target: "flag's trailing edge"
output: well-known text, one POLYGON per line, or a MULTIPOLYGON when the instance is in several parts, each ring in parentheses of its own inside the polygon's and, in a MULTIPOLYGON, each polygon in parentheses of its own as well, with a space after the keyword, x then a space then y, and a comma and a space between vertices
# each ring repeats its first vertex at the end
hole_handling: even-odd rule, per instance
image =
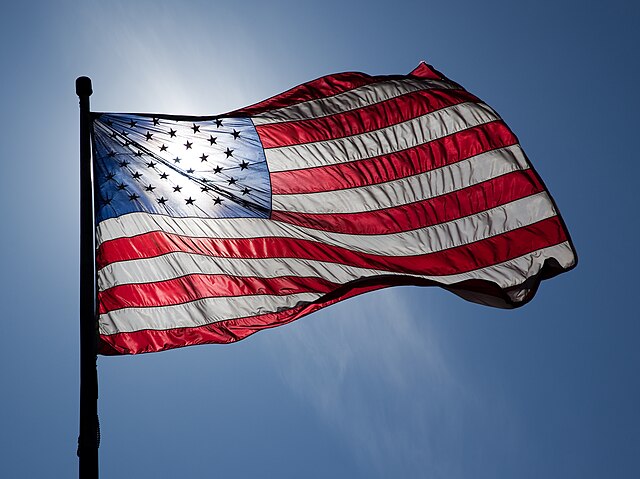
POLYGON ((491 108, 423 62, 408 76, 371 76, 360 73, 342 73, 319 78, 255 105, 219 116, 191 117, 164 115, 95 113, 93 120, 97 275, 100 352, 106 355, 151 352, 189 345, 238 341, 257 331, 284 324, 348 297, 394 285, 438 285, 474 302, 505 308, 520 306, 532 298, 540 282, 574 267, 578 258, 552 198, 526 158, 514 134, 491 108))

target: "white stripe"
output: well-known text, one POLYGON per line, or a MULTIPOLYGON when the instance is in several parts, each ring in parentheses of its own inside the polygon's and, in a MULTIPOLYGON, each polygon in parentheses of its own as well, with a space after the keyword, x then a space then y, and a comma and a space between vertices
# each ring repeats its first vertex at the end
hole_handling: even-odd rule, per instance
MULTIPOLYGON (((197 238, 217 238, 228 239, 278 237, 313 240, 335 245, 349 244, 351 239, 358 241, 366 240, 367 235, 357 236, 332 232, 319 231, 314 229, 271 220, 262 218, 200 218, 192 217, 184 218, 139 212, 134 212, 119 217, 109 218, 99 223, 96 230, 97 246, 114 239, 136 236, 152 232, 161 232, 197 238)), ((546 192, 542 192, 518 201, 534 200, 541 197, 546 197, 546 192)), ((545 206, 551 204, 548 199, 544 199, 545 206)), ((388 235, 387 239, 393 239, 393 235, 388 235)))
MULTIPOLYGON (((544 203, 549 203, 546 196, 537 195, 538 205, 522 202, 515 202, 508 205, 515 209, 522 208, 529 211, 529 216, 513 220, 511 211, 502 207, 493 211, 484 212, 479 224, 475 225, 472 217, 463 218, 450 223, 446 229, 439 225, 419 230, 392 235, 368 237, 363 235, 360 240, 369 239, 368 250, 363 252, 391 256, 406 256, 427 254, 488 238, 541 220, 554 215, 544 203), (392 240, 384 240, 390 236, 392 240)), ((120 284, 144 282, 154 282, 159 280, 153 275, 156 270, 165 270, 171 272, 172 276, 160 279, 169 279, 197 272, 198 265, 210 262, 223 261, 224 258, 177 252, 152 258, 124 261, 107 265, 98 272, 99 288, 104 289, 120 284)), ((275 269, 275 276, 284 276, 292 274, 303 274, 295 270, 288 270, 289 258, 275 258, 271 264, 275 269)), ((363 245, 353 241, 351 245, 338 245, 356 251, 363 251, 363 245)), ((250 265, 253 261, 262 262, 267 259, 240 259, 250 265)), ((236 274, 240 276, 246 276, 246 271, 236 274)))
MULTIPOLYGON (((447 222, 414 230, 384 235, 353 235, 315 230, 277 222, 265 223, 273 227, 274 234, 270 236, 313 241, 345 248, 353 251, 386 256, 410 256, 430 253, 477 241, 546 219, 556 214, 551 201, 546 193, 542 192, 479 213, 447 222)), ((220 229, 211 231, 211 238, 241 238, 238 234, 225 235, 230 232, 220 229)), ((244 238, 261 237, 264 235, 253 236, 248 229, 244 238)), ((192 221, 199 221, 195 217, 192 221)))
POLYGON ((416 91, 432 89, 459 89, 460 87, 445 81, 425 79, 404 79, 380 82, 362 86, 333 96, 312 100, 258 114, 252 117, 254 124, 260 125, 290 121, 305 120, 342 113, 364 107, 416 91))
POLYGON ((130 332, 142 329, 150 329, 155 330, 173 328, 200 326, 219 321, 263 314, 307 304, 322 296, 322 293, 298 293, 284 296, 257 295, 236 297, 229 297, 207 298, 183 304, 158 307, 132 308, 116 310, 105 314, 101 314, 99 318, 99 328, 101 334, 113 334, 119 332, 130 332))
POLYGON ((489 107, 482 103, 466 102, 439 110, 384 128, 347 137, 284 147, 265 149, 265 154, 270 172, 275 172, 308 168, 350 162, 384 155, 411 148, 463 130, 497 120, 499 116, 489 107))
POLYGON ((394 207, 413 203, 477 184, 507 173, 528 168, 524 154, 518 144, 508 147, 490 151, 450 165, 408 177, 378 184, 341 190, 302 194, 272 195, 272 209, 276 210, 314 214, 356 213, 394 207))
POLYGON ((98 287, 101 292, 112 287, 125 284, 150 283, 169 280, 185 275, 199 274, 216 275, 222 274, 240 277, 276 278, 286 276, 313 277, 322 278, 328 281, 341 284, 356 279, 378 274, 387 274, 386 271, 363 268, 313 260, 288 258, 247 259, 210 257, 178 252, 157 257, 112 264, 98 271, 98 287))
MULTIPOLYGON (((113 334, 119 332, 129 332, 146 329, 167 329, 179 327, 190 327, 208 324, 213 322, 274 312, 281 308, 291 308, 319 298, 323 294, 315 293, 300 293, 286 296, 251 296, 204 299, 180 305, 154 308, 127 308, 100 315, 99 322, 101 334, 113 334)), ((574 263, 574 255, 567 241, 560 244, 542 249, 502 263, 466 273, 445 276, 411 275, 411 277, 434 280, 442 284, 452 284, 471 279, 479 279, 491 281, 503 288, 513 287, 539 272, 547 258, 556 258, 562 267, 567 268, 574 263)), ((376 275, 390 273, 331 264, 322 265, 327 271, 317 271, 318 262, 311 261, 289 260, 291 268, 304 275, 310 271, 320 272, 324 278, 331 280, 341 278, 341 283, 376 275)), ((213 265, 220 271, 225 271, 229 263, 239 263, 242 268, 249 262, 242 260, 225 260, 213 265)), ((511 290, 513 300, 518 301, 524 299, 529 290, 523 286, 522 290, 511 290)), ((273 269, 265 263, 266 277, 272 277, 273 269)), ((253 263, 265 260, 252 260, 253 263)), ((250 274, 255 275, 255 268, 250 274)))

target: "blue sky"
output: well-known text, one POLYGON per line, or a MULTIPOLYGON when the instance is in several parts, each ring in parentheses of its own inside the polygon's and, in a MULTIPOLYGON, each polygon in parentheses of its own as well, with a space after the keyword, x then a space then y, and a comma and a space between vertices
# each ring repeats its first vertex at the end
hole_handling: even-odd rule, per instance
POLYGON ((93 110, 207 115, 237 109, 324 74, 348 70, 379 74, 407 73, 424 59, 494 107, 509 123, 557 201, 578 250, 580 265, 573 271, 543 284, 535 301, 516 311, 495 310, 468 303, 437 288, 397 288, 362 296, 233 345, 211 345, 133 357, 100 357, 101 477, 304 477, 563 478, 638 477, 640 448, 640 318, 636 310, 639 219, 637 128, 632 118, 640 106, 637 86, 640 9, 634 2, 511 1, 399 2, 163 2, 137 1, 35 2, 6 4, 0 22, 1 97, 0 202, 4 215, 0 276, 2 343, 0 350, 0 474, 4 477, 73 477, 78 469, 75 454, 78 424, 78 112, 73 80, 83 74, 94 80, 93 110))

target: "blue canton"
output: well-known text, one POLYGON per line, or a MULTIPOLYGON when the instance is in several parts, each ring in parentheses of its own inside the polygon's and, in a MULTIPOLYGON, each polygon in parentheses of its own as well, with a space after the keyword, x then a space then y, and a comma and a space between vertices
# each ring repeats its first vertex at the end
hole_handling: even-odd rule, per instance
POLYGON ((122 114, 99 114, 93 124, 94 158, 94 181, 97 188, 96 207, 96 222, 134 212, 145 212, 178 217, 228 218, 237 217, 269 218, 271 210, 271 188, 268 169, 261 143, 251 120, 247 118, 181 119, 177 120, 169 117, 122 114))

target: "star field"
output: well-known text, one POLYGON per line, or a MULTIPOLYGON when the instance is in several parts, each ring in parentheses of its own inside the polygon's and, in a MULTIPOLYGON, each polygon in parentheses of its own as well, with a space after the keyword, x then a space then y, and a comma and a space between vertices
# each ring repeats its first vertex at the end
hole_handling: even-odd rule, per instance
POLYGON ((96 221, 138 211, 184 217, 269 217, 271 204, 269 176, 263 150, 256 131, 250 119, 242 118, 224 118, 179 120, 157 116, 122 114, 100 114, 94 120, 94 180, 97 186, 96 205, 96 221))

